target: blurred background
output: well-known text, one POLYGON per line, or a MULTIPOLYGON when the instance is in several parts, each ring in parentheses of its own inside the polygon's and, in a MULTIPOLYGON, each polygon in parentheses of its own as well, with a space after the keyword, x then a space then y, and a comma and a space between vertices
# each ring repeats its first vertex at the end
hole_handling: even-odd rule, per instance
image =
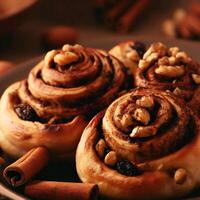
POLYGON ((107 41, 119 41, 124 39, 149 40, 161 40, 165 39, 172 40, 179 40, 192 41, 197 45, 200 37, 200 5, 198 1, 190 0, 134 0, 56 0, 0 0, 0 74, 5 73, 9 69, 16 66, 17 64, 43 54, 49 49, 54 48, 58 48, 65 43, 78 43, 103 48, 107 41))

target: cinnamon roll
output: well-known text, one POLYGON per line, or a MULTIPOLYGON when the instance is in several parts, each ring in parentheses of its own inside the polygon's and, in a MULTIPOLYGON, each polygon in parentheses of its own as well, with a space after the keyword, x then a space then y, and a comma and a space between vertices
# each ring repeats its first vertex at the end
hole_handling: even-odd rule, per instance
POLYGON ((100 113, 94 117, 84 131, 77 149, 76 158, 77 173, 83 182, 95 183, 99 185, 101 194, 112 199, 165 199, 182 197, 187 194, 200 185, 200 171, 198 170, 200 158, 200 123, 199 119, 193 111, 188 107, 184 101, 172 93, 158 90, 152 90, 141 88, 132 91, 122 96, 113 102, 105 112, 100 113))
POLYGON ((109 52, 109 53, 117 58, 129 69, 132 74, 135 74, 137 69, 139 60, 142 58, 146 48, 144 44, 141 42, 130 40, 129 41, 125 41, 118 44, 112 48, 109 52))
POLYGON ((72 46, 68 45, 64 45, 62 49, 49 51, 43 60, 33 68, 29 74, 28 79, 12 84, 4 93, 0 102, 0 111, 1 115, 0 122, 0 144, 2 149, 12 157, 20 157, 32 148, 39 146, 44 146, 48 148, 54 157, 59 158, 73 155, 75 151, 81 135, 89 120, 96 112, 107 106, 126 85, 125 81, 127 74, 123 65, 116 59, 102 50, 87 48, 77 45, 72 46))
POLYGON ((169 48, 162 43, 153 43, 148 49, 143 56, 143 57, 139 62, 138 68, 136 73, 135 80, 136 86, 147 88, 154 88, 164 90, 169 90, 185 100, 187 102, 191 101, 195 104, 199 98, 200 70, 200 65, 193 60, 186 52, 182 51, 177 47, 173 47, 169 48), (195 96, 198 95, 198 97, 195 96))

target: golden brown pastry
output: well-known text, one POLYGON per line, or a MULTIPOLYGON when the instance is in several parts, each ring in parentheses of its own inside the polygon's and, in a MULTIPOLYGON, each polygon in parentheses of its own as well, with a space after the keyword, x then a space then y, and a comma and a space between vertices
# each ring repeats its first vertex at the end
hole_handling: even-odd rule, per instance
POLYGON ((77 172, 82 181, 92 183, 98 184, 101 194, 112 199, 121 199, 125 200, 132 199, 161 199, 178 198, 187 194, 200 185, 200 171, 198 170, 200 159, 200 123, 199 119, 193 111, 188 107, 184 101, 170 92, 140 88, 133 91, 122 96, 113 102, 108 108, 105 113, 102 112, 95 116, 86 128, 82 136, 77 149, 76 158, 77 172))
POLYGON ((121 90, 125 87, 126 73, 124 66, 116 59, 105 52, 101 50, 83 47, 79 45, 72 46, 68 45, 64 45, 62 50, 53 50, 47 53, 44 59, 32 69, 27 79, 13 84, 4 92, 0 102, 0 111, 1 115, 0 122, 0 144, 2 149, 12 157, 19 157, 32 148, 39 146, 46 146, 55 157, 65 157, 74 154, 77 145, 83 130, 88 123, 88 121, 95 113, 109 104, 121 90))
POLYGON ((182 51, 177 47, 173 47, 169 48, 162 43, 154 43, 148 48, 143 57, 139 62, 139 66, 136 73, 135 80, 136 86, 147 88, 154 88, 164 90, 169 90, 171 91, 188 102, 195 104, 199 98, 200 93, 199 89, 200 79, 200 68, 199 64, 192 60, 190 56, 185 53, 187 52, 182 51))
POLYGON ((137 69, 139 60, 143 57, 143 55, 145 52, 145 45, 141 42, 130 40, 129 41, 125 41, 120 43, 112 48, 109 52, 112 55, 119 59, 134 75, 137 69))

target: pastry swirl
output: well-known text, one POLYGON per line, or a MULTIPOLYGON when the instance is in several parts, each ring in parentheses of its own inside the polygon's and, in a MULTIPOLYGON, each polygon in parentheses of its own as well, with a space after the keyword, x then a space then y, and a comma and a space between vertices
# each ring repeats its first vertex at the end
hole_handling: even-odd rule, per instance
POLYGON ((154 43, 148 48, 143 57, 139 62, 138 69, 135 78, 136 86, 147 88, 154 88, 164 90, 169 90, 171 91, 188 102, 192 100, 194 95, 199 88, 200 72, 199 64, 192 60, 184 51, 180 51, 179 47, 173 47, 169 48, 162 43, 154 43))
POLYGON ((18 94, 24 101, 32 106, 40 116, 49 116, 53 115, 66 116, 74 116, 84 114, 90 111, 103 108, 111 102, 119 91, 124 88, 126 75, 125 70, 121 63, 113 57, 109 55, 104 51, 90 48, 83 48, 82 46, 78 45, 73 46, 65 45, 62 50, 54 50, 47 53, 45 59, 34 68, 32 70, 29 75, 28 80, 23 82, 18 94))
POLYGON ((86 128, 79 143, 76 155, 76 163, 79 176, 83 182, 92 182, 98 184, 102 195, 115 199, 148 199, 151 194, 151 199, 166 199, 180 197, 190 192, 199 185, 200 174, 196 169, 199 158, 200 148, 200 128, 199 119, 193 111, 186 105, 184 101, 175 96, 174 93, 140 88, 132 91, 122 96, 113 102, 104 113, 102 112, 95 116, 86 128))
POLYGON ((143 57, 143 53, 144 55, 146 49, 145 45, 141 42, 132 40, 127 40, 129 41, 125 41, 118 44, 111 49, 110 49, 109 53, 119 59, 130 71, 133 75, 136 73, 136 70, 138 66, 139 60, 143 57))
POLYGON ((30 149, 37 146, 46 146, 57 157, 63 157, 67 155, 71 155, 75 150, 83 130, 87 124, 89 119, 98 111, 107 106, 117 95, 122 90, 127 86, 125 82, 127 75, 125 68, 118 60, 102 50, 83 47, 79 45, 64 45, 62 49, 49 51, 43 60, 33 68, 29 74, 27 79, 12 85, 4 92, 0 104, 0 111, 3 116, 0 120, 0 142, 3 150, 13 157, 18 157, 22 155, 30 149))

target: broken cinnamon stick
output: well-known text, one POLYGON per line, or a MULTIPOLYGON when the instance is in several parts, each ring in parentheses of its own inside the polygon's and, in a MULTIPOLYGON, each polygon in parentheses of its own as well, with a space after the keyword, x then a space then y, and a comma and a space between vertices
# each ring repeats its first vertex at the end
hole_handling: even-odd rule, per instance
POLYGON ((94 184, 86 183, 79 183, 65 182, 45 181, 34 181, 30 183, 25 187, 25 194, 30 197, 32 198, 44 200, 90 200, 94 200, 98 198, 98 186, 94 184))
POLYGON ((3 172, 3 175, 4 177, 7 181, 10 184, 14 187, 16 187, 24 184, 37 174, 40 170, 46 166, 49 160, 49 153, 46 148, 42 147, 38 147, 33 149, 32 149, 19 159, 15 162, 8 166, 7 166, 3 172))
POLYGON ((138 0, 134 3, 133 3, 129 10, 120 18, 116 29, 118 30, 116 31, 123 32, 127 32, 131 27, 134 23, 138 17, 150 3, 151 0, 138 0))

